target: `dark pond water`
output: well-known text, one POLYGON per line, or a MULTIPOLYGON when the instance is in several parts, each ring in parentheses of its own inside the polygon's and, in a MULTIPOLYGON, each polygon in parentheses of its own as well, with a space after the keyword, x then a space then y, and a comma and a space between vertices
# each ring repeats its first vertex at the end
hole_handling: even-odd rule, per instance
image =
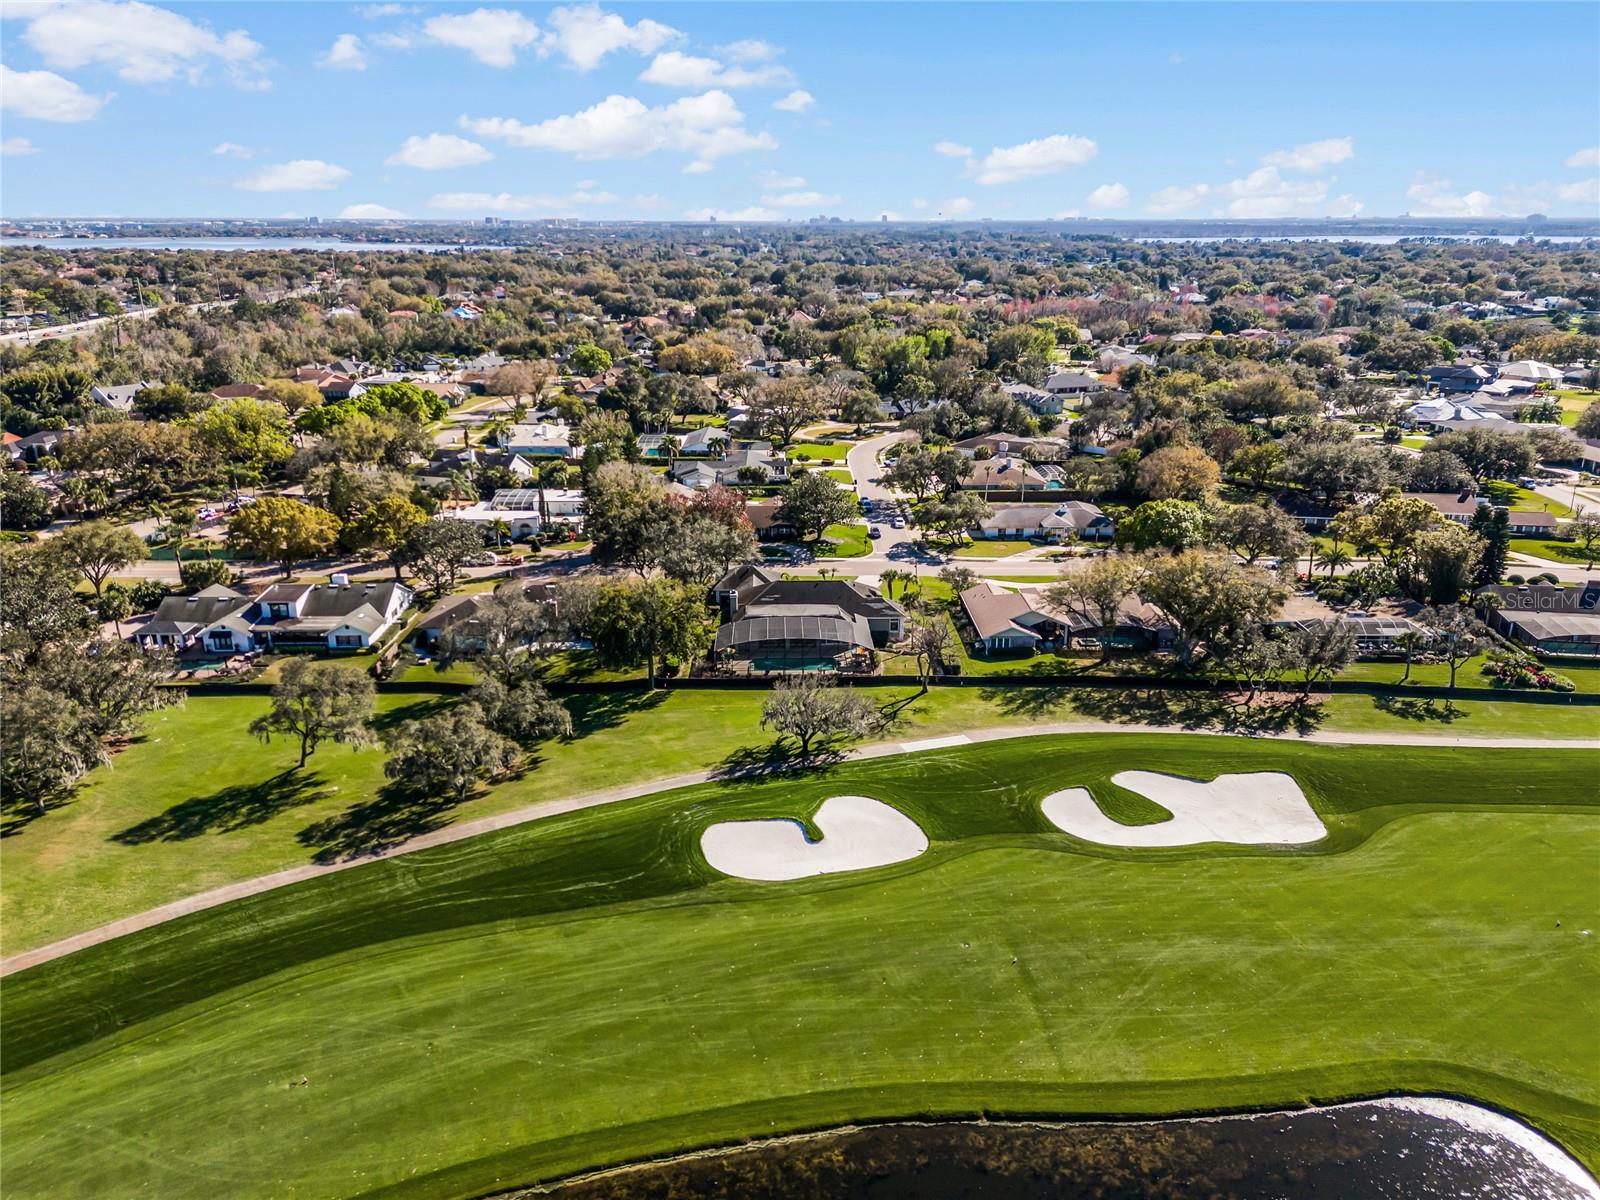
POLYGON ((981 1197, 999 1200, 1193 1200, 1592 1200, 1600 1189, 1563 1151, 1523 1126, 1472 1106, 1443 1101, 1377 1102, 1286 1113, 1159 1122, 1046 1124, 996 1123, 897 1124, 837 1130, 632 1167, 514 1194, 518 1199, 548 1194, 566 1200, 678 1200, 682 1198, 949 1200, 981 1197))

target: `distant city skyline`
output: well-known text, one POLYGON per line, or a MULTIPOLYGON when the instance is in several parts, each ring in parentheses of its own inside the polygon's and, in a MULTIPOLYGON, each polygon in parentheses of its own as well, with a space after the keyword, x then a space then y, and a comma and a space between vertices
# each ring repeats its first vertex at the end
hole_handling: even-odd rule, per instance
POLYGON ((1556 98, 1523 77, 1555 47, 1600 45, 1600 6, 1589 4, 985 4, 660 4, 656 5, 182 4, 78 0, 72 3, 7 3, 0 66, 0 212, 12 219, 53 216, 593 219, 770 221, 827 215, 853 219, 1229 218, 1600 216, 1600 104, 1556 98))

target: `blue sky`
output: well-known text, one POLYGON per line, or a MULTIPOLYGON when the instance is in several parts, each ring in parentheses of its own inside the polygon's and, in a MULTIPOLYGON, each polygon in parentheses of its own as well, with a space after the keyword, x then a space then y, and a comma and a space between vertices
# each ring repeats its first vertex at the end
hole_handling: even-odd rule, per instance
POLYGON ((177 4, 84 0, 55 4, 6 1, 0 35, 0 209, 5 215, 542 217, 633 218, 975 217, 1168 216, 1600 215, 1600 4, 735 4, 586 5, 257 3, 177 4))

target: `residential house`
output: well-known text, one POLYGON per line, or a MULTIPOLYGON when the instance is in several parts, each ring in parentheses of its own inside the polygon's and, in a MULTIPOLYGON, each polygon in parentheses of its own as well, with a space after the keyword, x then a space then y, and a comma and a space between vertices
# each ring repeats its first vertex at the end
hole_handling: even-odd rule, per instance
POLYGON ((1544 511, 1520 510, 1512 510, 1507 513, 1508 522, 1507 529, 1510 534, 1521 537, 1551 537, 1557 533, 1561 521, 1554 514, 1544 511))
POLYGON ((782 578, 777 572, 758 564, 741 564, 728 572, 711 587, 710 602, 721 610, 724 620, 732 619, 751 598, 782 578))
POLYGON ((1475 392, 1496 378, 1497 373, 1493 367, 1468 364, 1452 364, 1430 367, 1427 371, 1427 387, 1443 392, 1475 392))
POLYGON ((769 443, 754 443, 728 452, 723 458, 710 460, 678 460, 669 469, 669 476, 674 481, 699 490, 720 484, 727 486, 748 482, 743 476, 752 476, 759 471, 763 481, 781 483, 788 479, 788 463, 782 455, 773 451, 769 443))
POLYGON ((461 520, 477 525, 487 532, 496 523, 503 522, 510 531, 511 539, 534 538, 542 532, 546 519, 553 525, 573 525, 580 522, 583 510, 584 494, 580 489, 546 488, 542 493, 537 489, 498 489, 488 501, 440 513, 437 519, 461 520))
POLYGON ((254 383, 244 382, 224 385, 214 389, 209 394, 217 400, 244 399, 252 399, 261 396, 266 390, 263 385, 254 383))
POLYGON ((1152 356, 1121 347, 1111 346, 1100 349, 1096 357, 1096 365, 1103 372, 1110 372, 1120 370, 1128 366, 1137 365, 1153 367, 1156 360, 1152 356))
POLYGON ((511 425, 498 435, 498 443, 503 450, 529 458, 557 458, 574 461, 582 457, 582 447, 571 444, 572 429, 563 422, 541 422, 511 425))
POLYGON ((1058 505, 1026 504, 1000 507, 980 523, 977 536, 988 539, 1034 539, 1057 542, 1073 538, 1098 541, 1110 540, 1115 534, 1115 525, 1095 504, 1073 500, 1058 505))
POLYGON ((959 598, 970 632, 970 648, 977 653, 996 653, 1047 650, 1070 638, 1071 616, 1045 603, 1036 590, 1003 590, 984 580, 963 591, 959 598))
POLYGON ((494 592, 482 592, 465 595, 446 596, 418 620, 414 629, 414 643, 419 650, 433 650, 448 632, 456 632, 469 638, 484 602, 505 587, 520 588, 526 596, 553 606, 556 602, 556 584, 550 579, 530 579, 504 584, 494 592))
POLYGON ((143 644, 181 649, 197 644, 207 651, 222 654, 267 650, 283 652, 314 651, 351 652, 373 645, 398 621, 412 600, 413 591, 400 582, 388 581, 380 583, 274 584, 252 600, 221 586, 207 589, 195 597, 168 597, 159 607, 153 620, 133 635, 143 644))
POLYGON ((352 399, 365 393, 367 386, 363 382, 348 375, 336 374, 325 378, 315 386, 327 402, 336 402, 347 398, 352 399))
MULTIPOLYGON (((905 610, 866 585, 838 580, 775 580, 740 597, 738 608, 717 631, 712 652, 719 663, 769 671, 820 669, 868 670, 875 660, 874 649, 903 637, 905 610)), ((724 578, 715 589, 717 593, 740 592, 738 583, 724 578)))
POLYGON ((991 490, 1024 492, 1032 490, 1044 490, 1051 484, 1040 468, 1029 464, 1016 457, 1007 456, 976 462, 971 474, 959 481, 963 490, 986 492, 991 490))
POLYGON ((168 596, 162 600, 151 619, 133 634, 133 639, 144 649, 166 649, 178 652, 186 649, 200 637, 206 629, 231 616, 241 613, 253 603, 248 596, 222 585, 213 585, 191 596, 168 596))
POLYGON ((797 526, 779 516, 782 504, 779 499, 747 504, 745 511, 757 539, 762 542, 795 540, 801 533, 797 526))
POLYGON ((1025 383, 1012 382, 1001 385, 1001 390, 1008 398, 1024 404, 1035 413, 1043 415, 1058 415, 1064 410, 1064 401, 1062 396, 1025 383))
POLYGON ((129 384, 91 387, 90 398, 102 406, 117 412, 126 413, 133 411, 135 399, 140 392, 159 385, 150 381, 140 381, 129 384))
POLYGON ((31 465, 36 464, 43 458, 56 455, 64 435, 72 430, 43 430, 5 442, 5 450, 10 460, 14 462, 20 461, 31 465))
POLYGON ((1412 426, 1439 432, 1469 428, 1490 428, 1508 430, 1515 426, 1504 417, 1460 400, 1437 399, 1414 404, 1402 412, 1403 419, 1412 426))
POLYGON ((1489 503, 1471 492, 1452 493, 1424 492, 1402 493, 1404 499, 1415 499, 1425 501, 1437 510, 1443 518, 1460 524, 1468 524, 1476 513, 1478 508, 1489 503))
POLYGON ((1476 595, 1491 598, 1485 617, 1493 629, 1525 645, 1542 656, 1600 659, 1600 580, 1590 580, 1580 585, 1564 586, 1552 584, 1497 585, 1480 589, 1476 595))
POLYGON ((1068 398, 1079 398, 1088 396, 1104 390, 1104 384, 1097 378, 1080 371, 1056 371, 1046 381, 1043 389, 1053 396, 1068 398))

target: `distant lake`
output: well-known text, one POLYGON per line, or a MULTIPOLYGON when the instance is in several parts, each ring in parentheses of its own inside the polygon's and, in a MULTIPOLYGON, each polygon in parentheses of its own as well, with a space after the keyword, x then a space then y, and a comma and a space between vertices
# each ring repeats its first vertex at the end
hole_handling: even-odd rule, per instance
POLYGON ((41 247, 64 251, 137 249, 215 251, 306 250, 360 252, 434 252, 468 250, 507 249, 514 247, 469 244, 402 242, 356 242, 336 238, 256 237, 175 238, 149 237, 59 238, 0 236, 0 247, 41 247))
POLYGON ((533 1190, 502 1193, 501 1200, 547 1196, 562 1200, 805 1200, 822 1196, 844 1200, 1179 1200, 1204 1197, 1220 1200, 1595 1200, 1600 1190, 1577 1162, 1535 1131, 1488 1110, 1455 1101, 1421 1099, 1367 1102, 1280 1113, 1144 1122, 957 1122, 849 1127, 606 1171, 533 1190))

